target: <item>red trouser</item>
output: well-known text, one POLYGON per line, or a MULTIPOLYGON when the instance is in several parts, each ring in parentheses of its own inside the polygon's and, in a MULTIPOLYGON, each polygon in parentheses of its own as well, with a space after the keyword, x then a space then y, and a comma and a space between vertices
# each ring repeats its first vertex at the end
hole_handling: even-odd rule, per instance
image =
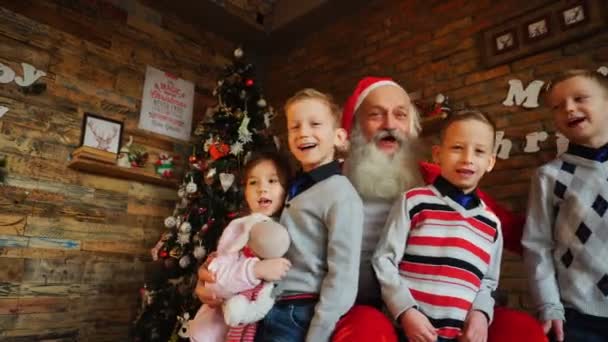
MULTIPOLYGON (((335 342, 356 342, 360 341, 389 342, 397 342, 397 335, 391 322, 382 312, 370 306, 356 305, 338 322, 332 341, 335 342)), ((506 308, 495 308, 494 319, 493 324, 489 327, 488 338, 488 342, 512 342, 516 341, 537 342, 544 342, 548 341, 542 330, 541 324, 531 316, 525 312, 506 308)))

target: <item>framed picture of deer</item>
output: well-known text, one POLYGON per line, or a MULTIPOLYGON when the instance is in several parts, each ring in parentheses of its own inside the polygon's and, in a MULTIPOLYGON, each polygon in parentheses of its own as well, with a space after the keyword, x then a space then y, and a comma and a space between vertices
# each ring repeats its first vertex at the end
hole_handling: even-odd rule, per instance
POLYGON ((89 113, 85 113, 83 120, 81 140, 81 146, 86 146, 113 153, 118 153, 123 132, 123 124, 122 122, 106 118, 89 113))

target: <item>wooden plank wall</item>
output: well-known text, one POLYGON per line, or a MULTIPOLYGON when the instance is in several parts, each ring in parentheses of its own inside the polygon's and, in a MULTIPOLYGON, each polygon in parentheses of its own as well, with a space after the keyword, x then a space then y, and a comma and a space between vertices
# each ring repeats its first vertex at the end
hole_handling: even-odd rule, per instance
MULTIPOLYGON (((0 105, 10 109, 0 120, 0 153, 8 156, 8 175, 5 186, 0 186, 0 341, 52 340, 57 341, 126 341, 137 308, 138 290, 143 284, 144 266, 150 259, 148 251, 154 244, 163 228, 162 221, 173 208, 177 196, 174 189, 84 173, 67 168, 69 154, 79 144, 82 116, 85 111, 124 121, 127 129, 136 128, 146 65, 151 65, 196 83, 195 124, 213 99, 210 94, 222 65, 227 62, 235 44, 181 22, 170 14, 158 13, 134 1, 122 1, 123 9, 102 1, 80 0, 15 0, 0 2, 0 62, 22 75, 21 63, 28 63, 47 74, 37 82, 47 86, 40 94, 34 94, 12 82, 0 84, 0 105)), ((187 145, 147 136, 147 141, 141 140, 151 151, 172 148, 174 153, 188 153, 187 145)))

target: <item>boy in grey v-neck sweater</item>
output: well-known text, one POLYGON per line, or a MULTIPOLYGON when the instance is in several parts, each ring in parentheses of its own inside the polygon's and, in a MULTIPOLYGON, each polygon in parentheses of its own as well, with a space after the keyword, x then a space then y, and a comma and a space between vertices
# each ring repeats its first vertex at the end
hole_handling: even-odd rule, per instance
POLYGON ((311 88, 299 92, 286 103, 289 148, 292 153, 302 166, 303 172, 291 185, 280 222, 288 229, 292 242, 286 256, 292 263, 292 267, 277 287, 278 296, 276 303, 264 319, 256 336, 256 341, 293 341, 322 342, 329 341, 337 322, 354 304, 357 292, 363 220, 363 206, 360 197, 348 179, 340 174, 340 166, 334 159, 335 147, 343 144, 346 137, 345 131, 339 127, 339 110, 330 97, 311 88))

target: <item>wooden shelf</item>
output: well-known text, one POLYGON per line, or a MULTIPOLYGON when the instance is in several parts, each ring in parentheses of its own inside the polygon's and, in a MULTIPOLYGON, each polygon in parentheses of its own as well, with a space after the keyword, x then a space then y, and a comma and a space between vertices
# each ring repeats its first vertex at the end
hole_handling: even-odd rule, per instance
POLYGON ((421 118, 421 125, 422 129, 421 136, 428 136, 439 132, 442 123, 447 117, 447 113, 443 113, 440 115, 429 116, 421 118))
POLYGON ((140 168, 124 168, 116 165, 103 163, 94 161, 88 159, 74 158, 67 166, 73 169, 107 176, 117 178, 127 179, 146 183, 150 183, 172 188, 177 188, 177 179, 167 179, 140 168))

